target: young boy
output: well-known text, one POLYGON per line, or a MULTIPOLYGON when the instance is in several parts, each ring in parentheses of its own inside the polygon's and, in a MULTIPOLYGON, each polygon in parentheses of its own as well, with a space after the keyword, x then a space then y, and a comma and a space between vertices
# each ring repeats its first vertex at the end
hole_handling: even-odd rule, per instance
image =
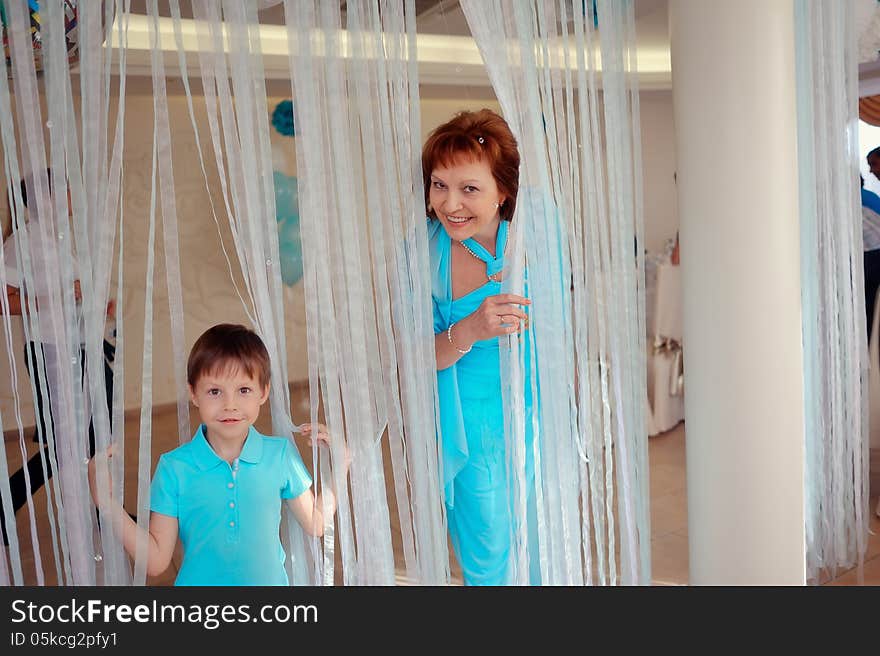
MULTIPOLYGON (((148 540, 147 573, 157 576, 169 566, 179 533, 185 554, 174 585, 288 585, 284 564, 285 556, 279 537, 282 498, 308 535, 322 536, 324 522, 322 511, 326 503, 330 513, 335 512, 336 500, 329 491, 326 500, 313 495, 310 476, 290 439, 263 436, 252 427, 268 397, 270 374, 269 355, 261 339, 252 331, 240 325, 222 324, 210 328, 196 341, 189 356, 187 372, 191 400, 198 409, 202 423, 190 442, 160 456, 151 487, 151 512, 148 536, 138 535, 138 526, 109 493, 98 494, 94 457, 89 466, 89 479, 92 496, 102 515, 112 517, 127 552, 134 558, 139 538, 148 540)), ((308 424, 301 429, 310 441, 329 442, 329 437, 322 425, 317 432, 308 424)))

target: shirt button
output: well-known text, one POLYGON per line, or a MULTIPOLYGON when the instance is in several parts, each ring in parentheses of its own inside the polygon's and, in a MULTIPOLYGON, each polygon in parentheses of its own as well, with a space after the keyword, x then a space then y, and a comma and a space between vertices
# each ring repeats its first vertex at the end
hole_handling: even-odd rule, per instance
POLYGON ((234 521, 230 521, 229 524, 230 527, 234 527, 235 526, 235 522, 234 521))
POLYGON ((234 502, 230 502, 229 505, 230 508, 234 508, 235 506, 234 502))
POLYGON ((229 482, 227 486, 230 489, 234 487, 234 483, 233 482, 229 482))

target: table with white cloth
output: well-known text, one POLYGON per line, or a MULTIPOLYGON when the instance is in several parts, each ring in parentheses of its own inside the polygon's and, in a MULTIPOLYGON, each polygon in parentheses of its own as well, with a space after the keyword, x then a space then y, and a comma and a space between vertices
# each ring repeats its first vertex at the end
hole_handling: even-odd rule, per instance
POLYGON ((683 355, 682 350, 682 295, 680 266, 665 262, 657 265, 653 293, 646 299, 651 305, 648 312, 648 391, 648 435, 655 435, 671 429, 684 419, 683 355))

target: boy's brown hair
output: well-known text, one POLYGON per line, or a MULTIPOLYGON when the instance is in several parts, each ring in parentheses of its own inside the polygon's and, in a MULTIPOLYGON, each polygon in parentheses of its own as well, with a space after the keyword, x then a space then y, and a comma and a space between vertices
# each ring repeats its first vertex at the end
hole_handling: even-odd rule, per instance
POLYGON ((254 332, 243 325, 231 324, 218 324, 205 331, 197 340, 191 350, 187 365, 187 379, 190 386, 195 387, 201 377, 208 374, 236 370, 240 368, 248 375, 258 380, 263 389, 269 384, 271 375, 269 354, 260 337, 254 332))

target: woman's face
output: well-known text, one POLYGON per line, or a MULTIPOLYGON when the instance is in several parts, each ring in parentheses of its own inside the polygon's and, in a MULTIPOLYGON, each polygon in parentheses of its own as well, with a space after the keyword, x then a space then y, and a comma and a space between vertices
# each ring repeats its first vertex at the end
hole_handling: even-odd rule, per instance
POLYGON ((494 239, 500 219, 498 206, 504 201, 504 196, 499 190, 488 164, 484 161, 468 161, 464 160, 447 167, 438 166, 431 173, 429 200, 437 216, 452 239, 460 241, 473 237, 483 237, 487 240, 494 239))

